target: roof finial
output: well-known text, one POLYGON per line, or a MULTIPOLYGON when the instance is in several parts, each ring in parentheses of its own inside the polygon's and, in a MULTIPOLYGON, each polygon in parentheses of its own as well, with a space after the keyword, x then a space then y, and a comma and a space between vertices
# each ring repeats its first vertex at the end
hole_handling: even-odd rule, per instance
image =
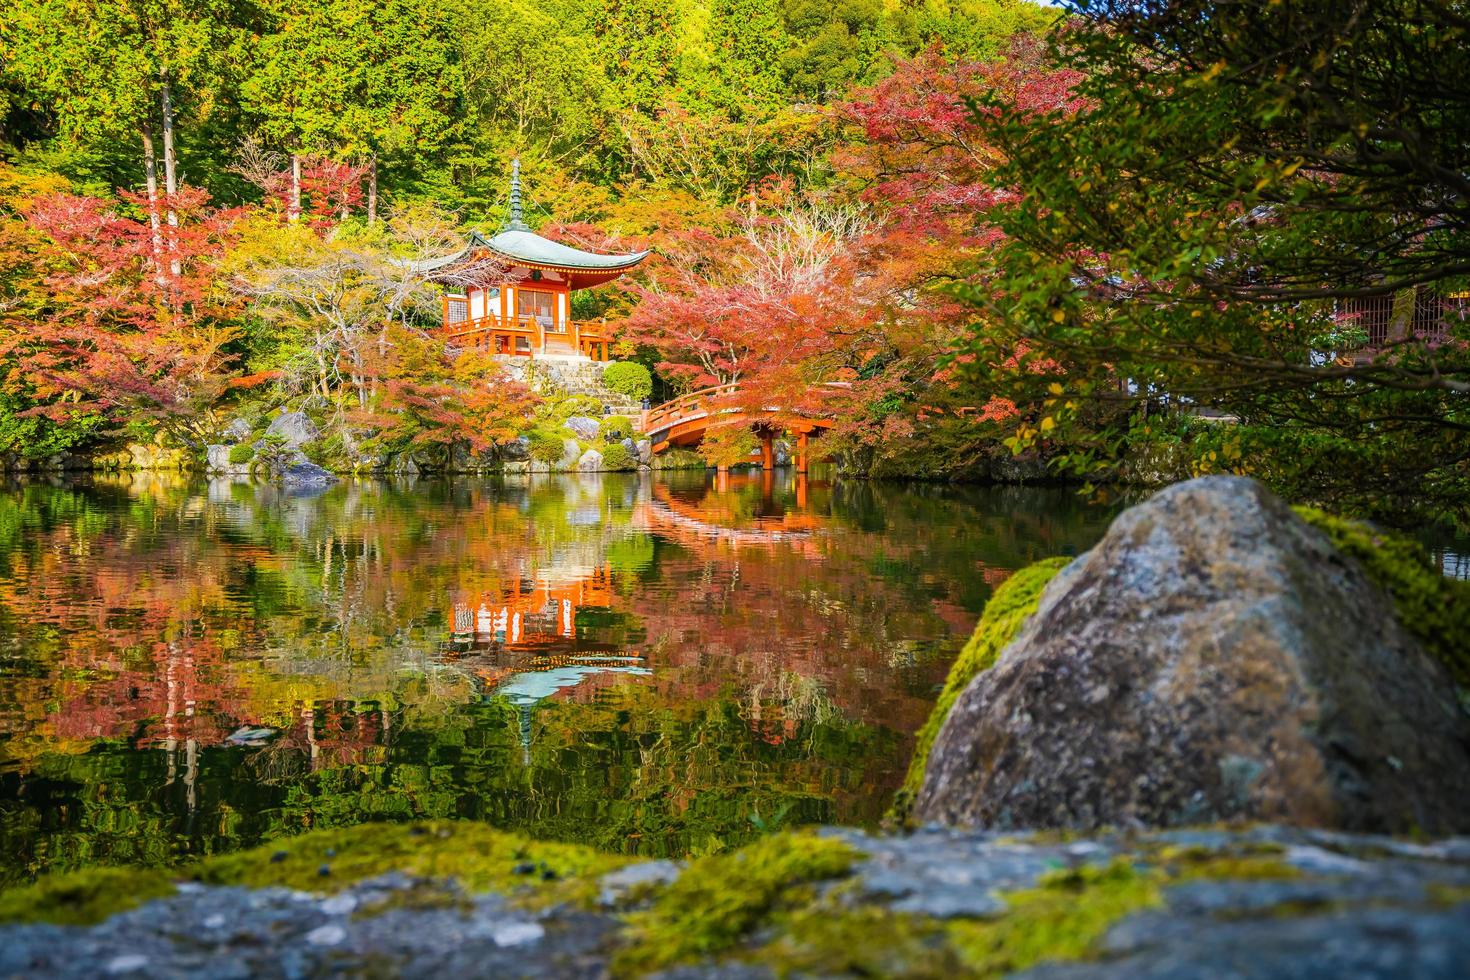
POLYGON ((519 158, 514 158, 512 165, 512 171, 510 195, 510 210, 509 221, 506 226, 506 230, 528 231, 529 227, 523 221, 520 176, 520 165, 519 158))

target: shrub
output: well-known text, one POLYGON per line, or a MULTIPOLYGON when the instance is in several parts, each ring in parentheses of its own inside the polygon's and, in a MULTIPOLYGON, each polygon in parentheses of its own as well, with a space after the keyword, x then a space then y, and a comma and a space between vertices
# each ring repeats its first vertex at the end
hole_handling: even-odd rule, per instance
POLYGON ((600 417, 603 413, 604 405, 602 401, 590 395, 573 395, 556 404, 554 415, 557 422, 562 422, 573 416, 589 416, 595 418, 600 417))
POLYGON ((530 454, 533 459, 548 464, 555 463, 561 459, 564 448, 564 438, 560 433, 543 429, 535 429, 530 434, 530 454))
POLYGON ((635 362, 612 362, 603 371, 603 384, 610 390, 639 402, 650 396, 653 389, 651 372, 643 365, 635 362))
POLYGON ((610 443, 620 443, 624 438, 633 438, 633 427, 631 421, 625 416, 610 416, 602 421, 599 433, 603 440, 610 443))
POLYGON ((603 469, 610 471, 630 470, 634 467, 636 460, 621 443, 613 443, 602 449, 603 469))
POLYGON ((228 456, 229 463, 238 465, 248 463, 255 457, 255 450, 252 444, 246 443, 241 443, 231 447, 228 456))

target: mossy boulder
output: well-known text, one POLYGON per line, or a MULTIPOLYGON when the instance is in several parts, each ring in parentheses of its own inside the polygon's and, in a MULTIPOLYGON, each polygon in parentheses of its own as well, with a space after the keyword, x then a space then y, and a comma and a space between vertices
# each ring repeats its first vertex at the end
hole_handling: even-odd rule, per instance
POLYGON ((903 786, 898 793, 888 817, 891 821, 901 824, 907 821, 912 803, 923 783, 928 756, 934 741, 956 700, 976 675, 992 666, 1005 646, 1009 644, 1029 616, 1035 611, 1045 587, 1071 559, 1053 558, 1038 562, 1019 571, 1000 585, 987 603, 972 636, 951 667, 944 686, 926 722, 917 735, 915 748, 903 786))
POLYGON ((1055 575, 1035 612, 991 669, 978 673, 956 700, 935 740, 913 812, 918 820, 985 828, 1093 828, 1103 826, 1169 826, 1242 818, 1363 831, 1444 833, 1470 828, 1470 722, 1457 701, 1449 675, 1396 616, 1394 603, 1359 564, 1257 482, 1218 475, 1174 485, 1119 516, 1098 546, 1055 575))
POLYGON ((1358 561, 1366 573, 1391 597, 1400 623, 1416 637, 1427 653, 1444 665, 1459 686, 1470 689, 1470 583, 1447 578, 1431 560, 1425 549, 1411 538, 1359 521, 1333 516, 1315 508, 1296 507, 1296 514, 1328 535, 1339 551, 1358 561))

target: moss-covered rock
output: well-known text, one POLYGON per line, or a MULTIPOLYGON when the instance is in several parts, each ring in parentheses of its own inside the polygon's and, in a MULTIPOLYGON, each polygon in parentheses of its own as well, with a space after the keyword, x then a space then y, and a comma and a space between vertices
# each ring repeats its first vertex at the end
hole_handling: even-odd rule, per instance
POLYGON ((808 883, 838 878, 847 873, 860 854, 844 841, 803 833, 775 834, 732 853, 709 856, 693 862, 648 910, 629 917, 629 943, 614 960, 618 974, 633 975, 717 954, 733 948, 771 914, 812 903, 813 895, 808 883))
POLYGON ((120 868, 91 869, 44 878, 33 885, 0 894, 0 921, 44 921, 73 924, 99 921, 109 915, 173 892, 177 881, 190 880, 213 885, 280 886, 312 892, 334 892, 360 880, 393 871, 426 878, 455 879, 469 891, 492 891, 521 895, 529 900, 589 902, 596 895, 596 877, 629 863, 629 859, 576 845, 535 841, 474 822, 435 822, 408 824, 365 824, 349 828, 320 830, 241 852, 212 857, 171 870, 120 868))
POLYGON ((906 821, 914 798, 923 782, 928 753, 948 713, 962 691, 977 674, 993 665, 1002 650, 1013 639, 1029 616, 1035 611, 1045 587, 1058 572, 1071 561, 1067 558, 1052 558, 1035 563, 1017 572, 1000 585, 987 603, 973 634, 952 666, 943 689, 925 724, 918 733, 915 748, 903 786, 899 791, 889 815, 890 820, 900 824, 906 821))
POLYGON ((1436 568, 1421 545, 1409 537, 1389 532, 1363 522, 1334 516, 1317 509, 1298 506, 1294 511, 1310 524, 1326 533, 1338 550, 1360 562, 1367 574, 1391 596, 1399 622, 1418 639, 1425 652, 1445 666, 1460 687, 1470 687, 1470 583, 1448 579, 1436 568))

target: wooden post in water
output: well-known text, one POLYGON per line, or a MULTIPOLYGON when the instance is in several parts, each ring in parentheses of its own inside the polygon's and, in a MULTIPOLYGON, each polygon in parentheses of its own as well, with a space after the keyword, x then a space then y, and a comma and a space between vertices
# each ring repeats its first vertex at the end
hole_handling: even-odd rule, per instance
POLYGON ((808 470, 808 434, 804 431, 800 431, 797 437, 796 460, 796 470, 798 474, 806 474, 808 470))
POLYGON ((761 439, 761 450, 762 470, 768 472, 773 471, 775 464, 773 441, 773 436, 768 432, 762 434, 761 439))

